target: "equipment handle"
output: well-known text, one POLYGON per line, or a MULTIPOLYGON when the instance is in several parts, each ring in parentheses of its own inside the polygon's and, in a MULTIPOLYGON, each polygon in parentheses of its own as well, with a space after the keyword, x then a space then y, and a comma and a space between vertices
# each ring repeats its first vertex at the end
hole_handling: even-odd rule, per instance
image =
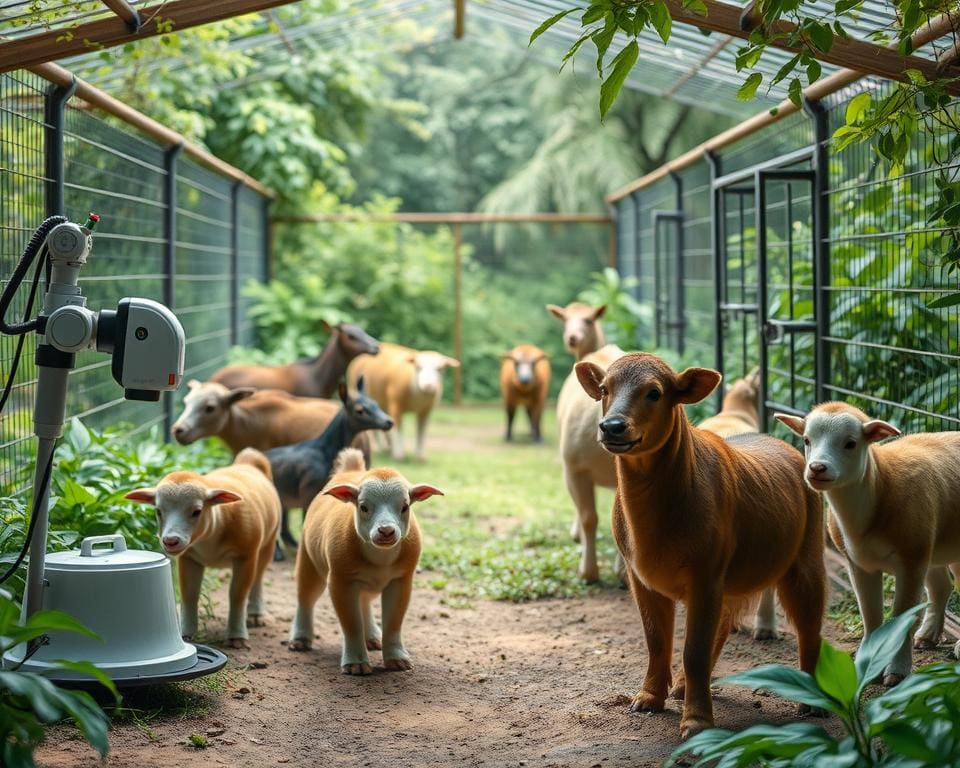
POLYGON ((127 551, 127 546, 123 534, 114 534, 112 535, 105 535, 86 537, 81 541, 81 557, 90 557, 127 551), (109 542, 112 546, 108 549, 104 549, 94 550, 94 545, 109 542))

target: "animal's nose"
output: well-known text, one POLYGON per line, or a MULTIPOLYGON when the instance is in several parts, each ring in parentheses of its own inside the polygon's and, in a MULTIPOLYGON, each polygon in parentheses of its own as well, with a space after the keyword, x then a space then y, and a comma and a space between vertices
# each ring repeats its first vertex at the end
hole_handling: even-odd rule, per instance
POLYGON ((169 549, 176 548, 180 543, 180 538, 176 536, 164 536, 162 539, 163 546, 169 549))
POLYGON ((369 345, 369 354, 375 355, 379 353, 380 349, 379 343, 374 342, 369 345))
POLYGON ((175 423, 171 428, 171 433, 174 437, 178 437, 182 435, 185 431, 184 427, 175 423))
POLYGON ((566 341, 567 345, 571 347, 578 346, 581 340, 581 337, 577 335, 568 335, 566 341))
POLYGON ((384 423, 384 428, 385 430, 389 430, 393 428, 394 424, 393 420, 389 418, 387 418, 384 423))
POLYGON ((518 374, 518 380, 520 384, 529 384, 533 377, 529 374, 518 374))
POLYGON ((384 539, 391 539, 395 537, 396 531, 394 527, 390 526, 379 526, 377 530, 379 538, 384 539))
POLYGON ((624 419, 618 416, 614 416, 603 420, 600 424, 600 429, 606 436, 622 436, 626 430, 627 425, 624 419))
POLYGON ((816 476, 821 475, 826 472, 828 468, 826 464, 819 462, 812 462, 808 465, 808 469, 811 475, 816 476))

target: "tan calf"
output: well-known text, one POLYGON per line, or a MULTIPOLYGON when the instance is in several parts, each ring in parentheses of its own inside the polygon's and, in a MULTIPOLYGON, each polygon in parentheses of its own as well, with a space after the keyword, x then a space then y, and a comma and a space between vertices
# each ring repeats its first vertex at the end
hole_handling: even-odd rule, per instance
POLYGON ((502 355, 500 378, 500 387, 506 410, 507 422, 505 439, 510 442, 513 438, 513 422, 517 407, 522 406, 526 408, 531 427, 532 439, 536 442, 542 442, 541 419, 549 388, 551 371, 549 359, 544 351, 532 344, 523 344, 515 347, 509 352, 502 355))
MULTIPOLYGON (((775 417, 804 439, 807 464, 803 475, 811 488, 825 494, 831 513, 828 527, 833 541, 845 556, 864 624, 865 638, 883 622, 883 573, 893 573, 897 579, 893 609, 895 616, 921 602, 925 584, 929 604, 913 643, 918 648, 936 647, 943 632, 946 603, 952 591, 948 567, 960 578, 960 431, 909 435, 880 446, 876 442, 901 433, 890 423, 873 419, 849 404, 833 402, 819 405, 804 418, 780 414, 775 417)), ((910 673, 912 664, 911 643, 907 640, 884 672, 883 684, 894 685, 910 673)), ((960 655, 960 642, 953 652, 960 655)))
POLYGON ((297 651, 310 649, 314 637, 313 614, 315 603, 327 586, 343 633, 341 668, 344 674, 364 675, 372 672, 367 650, 382 649, 385 668, 406 671, 413 667, 401 636, 402 621, 408 607, 421 546, 420 530, 410 505, 442 492, 429 485, 410 485, 401 474, 391 469, 366 470, 361 454, 353 448, 341 452, 328 486, 309 506, 296 566, 297 609, 288 647, 297 651), (381 596, 383 630, 378 626, 373 616, 372 601, 381 596))
POLYGON ((401 430, 402 418, 407 411, 415 414, 417 423, 416 457, 425 461, 425 435, 430 413, 442 396, 443 379, 442 374, 444 368, 461 366, 457 360, 433 351, 421 351, 395 344, 383 343, 377 356, 361 355, 349 366, 348 375, 351 386, 355 387, 358 377, 364 375, 368 395, 378 403, 393 420, 395 427, 387 435, 391 448, 392 458, 403 461, 405 454, 401 430))
POLYGON ((195 636, 198 628, 198 606, 205 567, 228 567, 232 569, 229 591, 228 646, 245 647, 249 626, 263 626, 262 577, 272 556, 280 519, 280 500, 271 481, 270 465, 265 456, 255 449, 245 449, 238 454, 233 464, 202 475, 194 472, 179 471, 168 474, 154 488, 143 488, 129 492, 125 498, 155 506, 160 540, 165 552, 176 560, 181 592, 181 632, 186 640, 195 636))
POLYGON ((682 405, 705 399, 721 380, 719 372, 694 367, 677 374, 657 356, 633 352, 612 363, 606 371, 590 362, 577 363, 576 370, 584 389, 603 405, 598 438, 616 458, 618 482, 613 515, 614 537, 627 565, 630 586, 641 615, 650 660, 643 686, 634 698, 631 711, 662 711, 668 692, 684 699, 680 733, 684 739, 714 724, 710 686, 711 673, 735 617, 738 602, 775 583, 783 606, 796 627, 801 668, 812 675, 818 659, 825 590, 821 499, 802 483, 803 458, 791 445, 767 435, 744 435, 726 439, 690 425, 682 405), (683 673, 671 689, 675 602, 685 602, 687 621, 683 653, 683 673))
MULTIPOLYGON (((758 403, 760 385, 759 368, 754 367, 745 378, 736 380, 728 389, 723 399, 721 411, 698 424, 698 428, 708 430, 725 438, 741 434, 759 433, 760 429, 758 403)), ((753 636, 755 640, 765 640, 777 638, 775 602, 773 589, 769 588, 762 592, 755 616, 753 636)))

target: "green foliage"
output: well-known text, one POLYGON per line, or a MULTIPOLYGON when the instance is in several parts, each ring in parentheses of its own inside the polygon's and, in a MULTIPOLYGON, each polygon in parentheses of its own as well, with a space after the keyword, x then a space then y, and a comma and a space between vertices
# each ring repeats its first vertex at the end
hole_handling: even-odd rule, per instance
POLYGON ((602 272, 594 273, 590 276, 591 282, 577 297, 579 301, 595 306, 606 305, 607 309, 602 322, 608 342, 617 344, 627 350, 636 346, 637 339, 649 332, 652 326, 652 310, 650 306, 641 304, 634 299, 631 290, 638 284, 635 277, 622 278, 616 270, 607 266, 602 272))
MULTIPOLYGON (((109 749, 107 735, 108 721, 104 713, 88 693, 61 689, 42 676, 10 669, 0 669, 0 763, 7 768, 34 768, 33 752, 43 739, 43 725, 70 717, 89 743, 103 758, 109 749)), ((25 623, 20 623, 18 607, 9 594, 0 590, 0 656, 19 645, 41 639, 47 632, 58 631, 74 632, 91 637, 96 636, 69 615, 56 611, 39 611, 25 623)), ((96 679, 116 697, 118 692, 110 679, 94 666, 86 662, 61 662, 58 666, 81 672, 96 679)))
POLYGON ((937 664, 920 669, 895 687, 868 701, 863 692, 891 661, 909 635, 921 605, 889 621, 865 639, 855 659, 823 641, 814 676, 782 665, 766 665, 722 679, 720 683, 730 683, 768 690, 790 700, 833 713, 843 724, 844 736, 837 738, 818 725, 797 722, 783 726, 757 725, 738 733, 712 728, 690 739, 673 753, 671 760, 696 754, 695 768, 718 759, 717 768, 736 768, 760 764, 772 768, 815 766, 933 768, 956 764, 960 757, 960 741, 955 728, 960 707, 960 663, 937 664))
POLYGON ((189 740, 190 744, 196 749, 200 750, 205 749, 210 745, 209 741, 205 735, 196 733, 190 735, 189 740))
MULTIPOLYGON (((230 462, 226 450, 208 440, 186 447, 160 443, 156 431, 145 439, 125 439, 121 433, 107 431, 100 434, 88 428, 73 418, 57 448, 56 463, 51 479, 49 551, 71 548, 83 537, 121 533, 131 549, 160 550, 152 508, 127 501, 122 497, 133 488, 155 485, 164 474, 183 468, 204 472, 230 462)), ((0 562, 12 560, 23 544, 29 519, 22 500, 8 493, 0 499, 3 527, 0 531, 0 562)), ((22 595, 24 574, 22 567, 7 584, 16 595, 22 595)))

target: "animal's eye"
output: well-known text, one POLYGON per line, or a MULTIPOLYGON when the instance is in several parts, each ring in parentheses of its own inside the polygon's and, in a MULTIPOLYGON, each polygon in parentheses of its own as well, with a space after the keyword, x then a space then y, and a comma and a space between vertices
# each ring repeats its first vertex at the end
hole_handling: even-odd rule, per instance
POLYGON ((803 441, 804 445, 809 447, 811 444, 810 438, 805 436, 804 438, 803 436, 803 441))
POLYGON ((855 440, 850 439, 849 438, 843 447, 847 450, 851 450, 855 448, 857 444, 855 440))
POLYGON ((654 402, 658 401, 662 395, 658 389, 653 389, 647 394, 646 399, 654 402))
POLYGON ((602 385, 600 387, 600 393, 602 397, 606 397, 608 395, 608 391, 606 387, 602 385))
POLYGON ((368 507, 365 503, 361 503, 359 506, 360 511, 363 513, 367 513, 368 511, 368 507))
POLYGON ((592 325, 594 324, 594 320, 592 319, 585 319, 584 321, 586 325, 592 325))
POLYGON ((202 512, 202 508, 198 508, 193 510, 192 515, 193 518, 198 518, 202 512))
POLYGON ((409 504, 404 504, 402 508, 401 509, 401 514, 404 514, 408 513, 410 508, 409 504))
POLYGON ((209 404, 204 409, 207 414, 212 413, 216 410, 216 406, 211 404, 209 404))

